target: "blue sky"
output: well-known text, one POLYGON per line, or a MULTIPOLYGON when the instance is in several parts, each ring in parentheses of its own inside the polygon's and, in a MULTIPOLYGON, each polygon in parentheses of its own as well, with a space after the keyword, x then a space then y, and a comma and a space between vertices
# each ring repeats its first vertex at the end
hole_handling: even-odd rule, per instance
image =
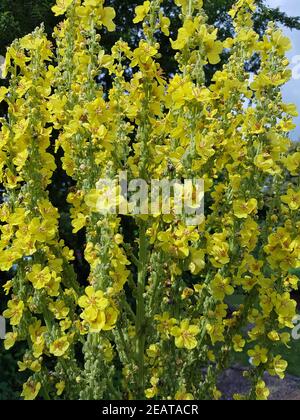
MULTIPOLYGON (((283 89, 284 100, 289 103, 292 102, 297 104, 299 113, 300 113, 300 64, 300 31, 294 30, 289 30, 284 27, 284 31, 288 37, 289 36, 291 40, 293 45, 293 49, 288 53, 288 57, 291 61, 291 68, 294 69, 294 75, 299 76, 293 78, 283 89), (293 59, 295 64, 292 64, 293 59)), ((290 16, 300 16, 300 0, 267 0, 267 3, 272 7, 279 7, 282 11, 287 13, 290 16)), ((300 140, 300 116, 294 120, 297 125, 297 127, 292 134, 292 138, 295 140, 300 140)))

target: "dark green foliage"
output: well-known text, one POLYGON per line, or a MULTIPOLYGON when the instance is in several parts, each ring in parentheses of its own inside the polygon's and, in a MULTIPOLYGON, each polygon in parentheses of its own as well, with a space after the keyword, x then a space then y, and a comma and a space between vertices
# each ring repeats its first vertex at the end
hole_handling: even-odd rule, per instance
MULTIPOLYGON (((51 7, 55 4, 55 0, 1 0, 0 7, 0 54, 4 54, 6 48, 14 39, 22 36, 30 32, 43 21, 46 31, 50 35, 54 26, 58 22, 51 11, 51 7)), ((134 10, 137 5, 143 3, 143 1, 119 0, 107 0, 106 4, 114 7, 117 15, 116 19, 117 31, 112 34, 109 33, 105 35, 105 44, 108 47, 112 46, 117 39, 121 37, 132 45, 137 45, 139 38, 139 27, 133 24, 134 10)), ((224 39, 229 36, 232 30, 231 23, 227 13, 231 7, 235 0, 205 0, 204 7, 209 19, 209 23, 219 26, 220 32, 220 37, 224 39)), ((300 29, 300 18, 293 18, 289 17, 278 9, 269 8, 266 4, 266 0, 257 0, 258 8, 255 16, 256 28, 261 33, 264 31, 269 21, 273 20, 290 28, 300 29)), ((173 53, 170 49, 168 38, 163 36, 160 40, 162 45, 164 70, 171 72, 173 62, 171 58, 173 53)), ((180 23, 179 20, 174 20, 177 10, 173 0, 164 0, 163 5, 167 16, 173 17, 172 21, 172 35, 175 36, 180 23)))
POLYGON ((17 360, 22 360, 22 348, 17 348, 17 345, 12 353, 4 350, 3 344, 1 341, 0 346, 0 400, 15 400, 20 398, 20 394, 22 389, 22 385, 24 381, 23 376, 18 370, 17 360))
POLYGON ((4 54, 7 46, 16 38, 21 37, 30 32, 42 22, 44 22, 47 33, 52 34, 53 26, 57 23, 57 19, 53 15, 50 8, 55 4, 55 0, 1 0, 0 5, 0 54, 4 54))

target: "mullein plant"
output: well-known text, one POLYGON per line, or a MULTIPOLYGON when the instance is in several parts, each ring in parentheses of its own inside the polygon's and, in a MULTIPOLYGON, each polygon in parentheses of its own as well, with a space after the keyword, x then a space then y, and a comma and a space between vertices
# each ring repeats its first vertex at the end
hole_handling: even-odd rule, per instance
POLYGON ((41 28, 12 44, 7 51, 4 74, 10 81, 8 88, 0 87, 0 100, 8 104, 7 116, 1 119, 0 146, 0 180, 6 191, 0 210, 0 271, 12 271, 14 277, 2 286, 10 299, 4 314, 11 326, 4 344, 8 351, 19 341, 26 341, 27 349, 18 367, 29 372, 22 393, 23 399, 221 399, 222 395, 218 388, 218 377, 242 351, 248 352, 250 364, 245 374, 252 385, 247 395, 233 395, 234 399, 266 400, 270 393, 263 379, 265 371, 284 379, 287 363, 280 355, 282 345, 289 346, 296 308, 291 292, 298 289, 298 279, 290 270, 300 266, 299 210, 300 206, 299 176, 300 154, 292 151, 289 136, 297 110, 294 105, 282 102, 281 87, 292 77, 286 55, 291 42, 271 23, 262 38, 255 32, 252 18, 255 8, 255 0, 238 0, 230 12, 234 27, 234 37, 219 41, 217 29, 209 25, 200 0, 175 0, 183 23, 175 39, 170 39, 178 65, 178 72, 170 77, 164 74, 159 64, 160 46, 156 38, 158 32, 169 38, 171 21, 165 14, 162 0, 146 1, 136 8, 135 24, 142 26, 140 45, 134 50, 120 39, 108 54, 101 44, 101 31, 115 31, 115 11, 101 0, 57 0, 53 13, 67 16, 54 30, 55 49, 41 28), (205 179, 206 218, 194 227, 188 224, 184 214, 130 215, 133 239, 128 241, 123 215, 99 212, 99 179, 115 180, 125 170, 130 179, 205 179), (66 246, 58 233, 59 211, 51 204, 47 188, 55 168, 55 154, 63 150, 62 167, 75 184, 68 196, 73 232, 85 231, 85 259, 91 268, 86 286, 77 277, 73 266, 74 252, 66 246), (218 65, 224 50, 228 58, 221 70, 216 71, 209 85, 206 80, 205 65, 218 65), (260 71, 252 77, 246 70, 246 64, 255 55, 260 61, 260 71), (244 295, 243 304, 229 314, 228 297, 244 295), (104 71, 111 77, 111 87, 105 92, 97 77, 104 71), (55 140, 55 148, 48 147, 55 140))

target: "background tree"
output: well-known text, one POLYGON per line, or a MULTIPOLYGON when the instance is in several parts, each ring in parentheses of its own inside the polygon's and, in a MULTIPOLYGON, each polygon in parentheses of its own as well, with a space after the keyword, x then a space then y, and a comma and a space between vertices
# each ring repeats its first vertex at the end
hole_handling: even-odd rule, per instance
MULTIPOLYGON (((4 54, 6 48, 14 39, 22 36, 30 32, 43 21, 47 32, 51 36, 52 30, 57 21, 50 9, 55 4, 55 0, 2 0, 0 6, 0 54, 4 54)), ((115 8, 117 15, 116 20, 117 28, 117 32, 112 34, 107 34, 106 39, 108 48, 112 45, 118 35, 131 44, 137 44, 139 39, 139 31, 133 27, 132 22, 135 7, 144 1, 118 0, 110 0, 106 3, 115 8)), ((255 14, 255 23, 256 29, 259 33, 263 33, 269 21, 274 21, 282 24, 291 29, 300 29, 300 17, 289 17, 278 8, 271 8, 267 6, 265 0, 257 0, 258 8, 255 14)), ((208 23, 217 25, 220 30, 220 34, 223 39, 231 33, 231 23, 227 14, 235 0, 206 0, 204 6, 205 11, 208 16, 208 23)), ((162 54, 165 60, 166 68, 172 68, 168 61, 173 53, 169 48, 169 42, 165 37, 162 41, 162 54), (168 55, 163 53, 172 52, 168 55)), ((174 4, 173 0, 165 0, 164 5, 168 16, 176 16, 177 7, 174 4)), ((179 25, 179 20, 172 22, 172 32, 175 33, 179 25)))

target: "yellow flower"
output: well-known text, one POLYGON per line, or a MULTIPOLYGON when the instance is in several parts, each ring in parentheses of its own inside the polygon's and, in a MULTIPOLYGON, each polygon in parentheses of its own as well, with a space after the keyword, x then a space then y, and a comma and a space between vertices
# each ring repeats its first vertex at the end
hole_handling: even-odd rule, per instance
POLYGON ((280 340, 286 347, 290 349, 291 347, 290 348, 289 344, 291 340, 291 334, 290 334, 287 332, 285 333, 280 334, 280 340))
POLYGON ((276 341, 280 341, 280 337, 278 332, 274 330, 272 331, 271 331, 268 333, 268 337, 271 341, 276 342, 276 341))
POLYGON ((157 393, 157 387, 150 387, 152 388, 147 388, 145 391, 145 396, 147 399, 151 399, 155 397, 157 393))
POLYGON ((65 388, 65 382, 63 381, 60 382, 55 385, 55 386, 57 390, 57 396, 61 396, 65 388))
POLYGON ((265 348, 261 348, 260 346, 256 345, 254 349, 248 351, 248 355, 252 358, 252 361, 253 365, 257 367, 263 364, 267 363, 268 359, 268 350, 265 348))
POLYGON ((111 32, 115 31, 116 27, 115 22, 114 24, 113 20, 116 16, 116 12, 115 12, 114 8, 110 7, 104 7, 101 11, 100 16, 100 20, 102 24, 106 27, 109 32, 111 32))
POLYGON ((201 294, 205 288, 205 285, 201 284, 196 284, 192 287, 194 287, 195 292, 201 295, 201 294))
POLYGON ((237 218, 241 219, 246 218, 257 210, 257 204, 258 206, 257 200, 253 198, 254 199, 251 199, 247 202, 242 200, 238 200, 234 201, 233 206, 234 213, 237 218))
POLYGON ((33 218, 29 225, 29 233, 32 237, 35 240, 41 242, 47 242, 51 240, 55 237, 56 231, 56 223, 57 222, 53 223, 53 219, 49 218, 42 220, 42 221, 38 218, 33 218))
MULTIPOLYGON (((176 5, 182 7, 183 14, 184 13, 186 13, 188 9, 190 2, 189 0, 175 0, 176 5)), ((203 6, 203 0, 196 0, 192 3, 199 9, 201 9, 203 6)))
POLYGON ((209 350, 207 353, 208 360, 211 362, 215 363, 216 361, 216 357, 212 350, 209 350))
MULTIPOLYGON (((169 95, 170 102, 174 108, 178 109, 188 101, 194 97, 193 88, 193 84, 188 79, 176 74, 170 82, 168 91, 169 95)), ((177 159, 181 159, 181 155, 173 156, 177 159)))
POLYGON ((297 192, 292 189, 289 189, 287 195, 281 197, 282 201, 287 204, 292 211, 295 211, 299 209, 300 207, 300 192, 297 192))
POLYGON ((39 290, 44 288, 51 282, 52 276, 49 267, 45 267, 43 270, 40 264, 36 264, 32 266, 32 268, 31 272, 27 274, 27 279, 31 282, 35 289, 39 290))
POLYGON ((162 16, 160 17, 160 21, 161 31, 165 34, 163 35, 169 36, 170 34, 170 29, 169 31, 170 23, 171 23, 169 18, 164 16, 162 16))
POLYGON ((270 392, 268 388, 266 386, 265 382, 262 380, 260 380, 256 386, 256 395, 258 400, 268 400, 269 396, 270 396, 270 392))
MULTIPOLYGON (((119 196, 119 192, 117 187, 111 188, 108 186, 104 186, 100 189, 96 190, 91 190, 85 197, 85 202, 92 210, 94 212, 108 213, 115 209, 120 204, 120 200, 123 198, 119 196)), ((84 225, 82 224, 87 222, 84 219, 83 215, 77 215, 78 220, 73 223, 74 228, 77 230, 78 228, 81 229, 84 225)))
MULTIPOLYGON (((282 107, 283 111, 291 116, 296 117, 300 116, 296 105, 292 103, 288 103, 290 104, 283 104, 282 107)), ((296 154, 297 156, 297 153, 296 154)))
POLYGON ((284 379, 286 370, 287 370, 288 364, 288 362, 282 359, 282 357, 278 355, 279 356, 274 357, 274 358, 270 363, 270 367, 269 365, 268 372, 271 374, 269 375, 275 376, 277 375, 280 379, 284 379))
POLYGON ((251 11, 255 11, 256 9, 255 1, 253 0, 238 0, 238 1, 234 3, 233 8, 229 11, 229 15, 233 18, 235 17, 239 10, 240 9, 244 7, 246 7, 250 8, 251 11))
POLYGON ((29 378, 27 382, 23 385, 23 391, 21 395, 24 399, 25 400, 34 400, 37 396, 38 395, 41 388, 41 384, 40 382, 36 382, 31 378, 29 378))
POLYGON ((135 66, 139 65, 142 67, 149 63, 150 62, 152 57, 154 57, 157 53, 158 52, 156 48, 147 42, 143 40, 139 42, 139 47, 133 51, 133 59, 131 65, 133 67, 137 67, 135 66))
POLYGON ((51 354, 52 354, 57 357, 62 357, 68 350, 70 346, 70 344, 68 336, 64 336, 56 340, 52 343, 51 342, 50 347, 49 349, 51 354))
POLYGON ((61 329, 63 332, 70 328, 72 325, 72 321, 68 318, 61 320, 59 324, 61 328, 61 329))
POLYGON ((207 324, 206 327, 206 329, 208 333, 209 334, 213 345, 218 342, 223 342, 224 340, 224 334, 225 326, 222 324, 207 324))
POLYGON ((216 386, 215 386, 212 391, 214 399, 215 400, 220 400, 220 399, 222 396, 222 392, 218 390, 216 386))
POLYGON ((3 312, 3 316, 10 319, 10 323, 13 327, 14 326, 19 324, 22 318, 24 309, 24 302, 15 298, 8 302, 8 309, 7 309, 3 312))
POLYGON ((290 294, 287 292, 281 295, 277 294, 275 301, 275 309, 278 315, 278 319, 281 324, 286 326, 289 327, 293 328, 293 320, 296 315, 297 302, 294 300, 290 298, 290 294))
POLYGON ((147 356, 150 358, 156 358, 158 354, 159 350, 159 346, 156 344, 151 344, 147 350, 147 356))
POLYGON ((290 39, 288 37, 284 36, 283 32, 281 30, 277 30, 272 34, 271 41, 276 48, 277 48, 279 53, 283 55, 292 48, 292 44, 290 39))
MULTIPOLYGON (((212 313, 212 317, 214 317, 218 319, 222 319, 226 317, 227 315, 228 306, 229 305, 221 303, 223 304, 218 304, 215 309, 212 313)), ((211 314, 208 315, 211 317, 211 314)))
POLYGON ((41 370, 41 364, 39 360, 31 359, 30 357, 26 357, 25 355, 23 362, 18 361, 19 371, 20 372, 22 372, 28 369, 29 369, 34 372, 40 372, 41 370))
POLYGON ((18 249, 14 249, 12 248, 10 249, 9 249, 0 253, 0 270, 2 271, 6 271, 10 270, 16 261, 22 256, 22 251, 21 253, 18 249))
POLYGON ((298 276, 294 275, 289 275, 289 276, 285 278, 284 283, 285 287, 290 288, 297 291, 298 290, 298 286, 299 282, 300 281, 298 276))
POLYGON ((4 346, 5 350, 8 350, 14 346, 16 342, 18 335, 18 334, 14 332, 10 332, 5 335, 4 346))
POLYGON ((112 345, 108 339, 104 339, 102 343, 101 344, 101 350, 103 354, 104 358, 107 362, 111 362, 113 360, 114 356, 114 350, 112 345))
POLYGON ((89 326, 91 332, 98 332, 102 330, 108 330, 113 329, 117 319, 118 312, 115 308, 111 307, 108 308, 109 304, 109 300, 105 297, 103 291, 96 291, 92 286, 88 286, 85 290, 86 296, 80 297, 78 303, 84 310, 80 316, 89 326))
POLYGON ((206 55, 210 64, 218 64, 221 60, 220 55, 223 50, 223 44, 222 42, 217 40, 217 29, 215 30, 211 33, 209 33, 204 25, 202 25, 199 34, 204 44, 205 50, 206 55))
POLYGON ((233 396, 233 400, 239 401, 244 400, 246 400, 246 396, 241 394, 234 394, 233 396))
POLYGON ((296 152, 296 153, 288 155, 288 156, 282 159, 282 160, 284 164, 291 173, 291 175, 296 176, 298 175, 298 171, 300 167, 300 152, 296 152))
POLYGON ((66 318, 69 313, 70 310, 71 309, 66 306, 65 305, 64 301, 60 300, 62 301, 52 302, 49 304, 49 308, 54 314, 56 319, 60 320, 66 318))
POLYGON ((228 243, 224 242, 217 242, 212 248, 210 253, 214 258, 215 261, 212 260, 213 265, 216 267, 220 267, 229 263, 230 259, 228 254, 229 250, 229 246, 228 243))
POLYGON ((47 328, 46 327, 41 325, 41 320, 37 320, 29 326, 29 332, 31 340, 33 344, 32 346, 33 348, 33 354, 35 358, 39 358, 43 353, 43 352, 45 345, 45 340, 44 335, 47 330, 47 328))
POLYGON ((106 320, 105 313, 102 311, 97 312, 96 318, 95 316, 91 317, 88 310, 85 310, 81 316, 89 325, 90 331, 93 332, 99 332, 104 328, 106 320))
POLYGON ((182 387, 175 395, 175 400, 181 400, 183 401, 194 400, 194 398, 193 394, 187 392, 185 387, 182 387))
POLYGON ((84 6, 91 7, 98 7, 98 6, 102 5, 103 1, 95 0, 84 0, 84 6))
POLYGON ((72 4, 73 0, 56 0, 56 5, 52 7, 52 10, 56 17, 57 16, 64 14, 70 5, 72 4))
POLYGON ((157 329, 158 331, 163 337, 168 338, 171 333, 172 328, 177 324, 177 322, 175 318, 171 318, 169 312, 165 312, 161 315, 155 315, 153 319, 159 322, 157 329))
POLYGON ((41 325, 41 321, 39 320, 35 320, 35 322, 30 325, 28 330, 32 341, 34 342, 35 341, 40 337, 44 335, 44 334, 47 330, 47 328, 41 325))
POLYGON ((237 352, 242 352, 245 346, 246 342, 241 335, 235 335, 233 338, 234 350, 237 352))
POLYGON ((104 297, 104 293, 101 291, 95 291, 95 290, 92 286, 88 286, 85 290, 86 295, 79 298, 78 302, 79 306, 85 309, 86 315, 88 315, 88 318, 92 321, 96 318, 99 310, 104 310, 109 304, 109 303, 108 299, 104 297))
POLYGON ((190 288, 186 287, 185 287, 182 292, 181 295, 181 299, 184 300, 189 298, 194 294, 194 290, 190 288))
POLYGON ((112 306, 106 308, 104 313, 105 315, 105 325, 103 326, 103 330, 106 331, 112 330, 114 328, 118 318, 118 314, 119 314, 118 310, 112 306))
POLYGON ((200 333, 200 329, 198 326, 194 325, 190 325, 190 321, 186 319, 186 320, 181 321, 180 326, 175 326, 171 329, 171 333, 175 338, 175 343, 176 347, 181 348, 185 348, 189 350, 190 350, 194 349, 197 345, 197 341, 195 337, 200 333))
POLYGON ((135 10, 136 17, 134 18, 133 23, 137 23, 142 22, 148 13, 149 13, 151 4, 150 1, 145 1, 143 4, 136 7, 135 10))
POLYGON ((195 26, 193 22, 189 20, 185 21, 183 27, 178 30, 177 40, 173 41, 174 40, 170 40, 172 45, 172 48, 176 50, 182 50, 186 45, 189 41, 190 37, 191 38, 195 31, 195 26))
POLYGON ((8 281, 2 286, 6 296, 8 295, 13 285, 13 282, 10 280, 8 281))
POLYGON ((203 270, 205 266, 205 250, 197 250, 192 248, 190 251, 191 259, 191 261, 189 265, 189 269, 193 275, 195 275, 199 274, 199 272, 203 270))
POLYGON ((123 244, 124 240, 124 237, 120 234, 116 234, 114 237, 114 241, 115 241, 117 245, 119 245, 123 244))
POLYGON ((213 297, 218 300, 223 301, 226 295, 231 295, 234 293, 234 289, 230 284, 230 279, 221 277, 221 274, 217 274, 211 283, 210 288, 211 288, 211 292, 213 297))
POLYGON ((8 93, 8 89, 4 87, 0 87, 0 104, 3 101, 7 94, 8 93))
MULTIPOLYGON (((169 230, 165 232, 159 232, 157 236, 158 241, 160 242, 159 246, 166 252, 168 252, 172 255, 176 255, 178 258, 182 258, 182 259, 186 258, 189 254, 189 248, 187 238, 186 236, 181 237, 183 238, 178 237, 178 239, 175 238, 173 233, 169 230)), ((188 235, 188 233, 185 234, 188 235)))
POLYGON ((72 219, 73 233, 75 233, 79 232, 82 228, 86 226, 87 224, 88 217, 81 213, 78 213, 76 218, 74 219, 72 219))
POLYGON ((157 395, 158 391, 159 378, 156 373, 155 375, 152 376, 150 380, 150 385, 151 383, 152 387, 145 390, 145 394, 146 398, 150 399, 155 397, 157 395))

